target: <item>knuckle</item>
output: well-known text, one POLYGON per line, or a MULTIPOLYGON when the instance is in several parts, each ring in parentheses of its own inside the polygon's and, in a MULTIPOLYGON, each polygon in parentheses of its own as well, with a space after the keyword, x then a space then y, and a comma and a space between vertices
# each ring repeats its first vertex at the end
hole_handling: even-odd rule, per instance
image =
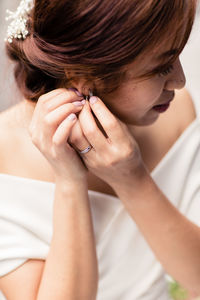
POLYGON ((114 119, 110 120, 109 120, 106 125, 106 128, 113 129, 113 130, 116 129, 117 125, 117 121, 114 119))
POLYGON ((117 159, 110 159, 109 164, 110 167, 114 167, 116 165, 118 165, 116 164, 120 161, 117 159))
POLYGON ((51 111, 51 103, 48 102, 50 101, 45 100, 47 101, 43 101, 42 103, 42 107, 44 111, 48 113, 49 112, 51 111))
POLYGON ((73 112, 74 111, 73 107, 74 108, 72 104, 70 103, 65 104, 67 103, 63 104, 55 110, 58 114, 63 115, 67 115, 73 112))
POLYGON ((105 167, 109 169, 115 166, 115 164, 113 160, 112 161, 110 160, 105 162, 105 167))
POLYGON ((71 103, 66 103, 62 105, 63 110, 67 112, 71 112, 74 108, 74 105, 71 103))
POLYGON ((57 96, 57 98, 58 100, 63 103, 68 104, 69 104, 72 98, 72 95, 66 90, 62 92, 57 96))
POLYGON ((39 105, 40 105, 42 110, 45 112, 50 112, 51 110, 52 105, 50 101, 48 100, 50 100, 48 96, 47 95, 43 95, 38 101, 39 101, 39 105))
POLYGON ((52 122, 51 118, 47 115, 43 118, 45 119, 43 120, 45 125, 49 126, 53 123, 52 122))
POLYGON ((53 91, 57 93, 59 92, 61 95, 61 93, 65 93, 67 91, 66 88, 58 88, 53 91))
POLYGON ((51 112, 53 107, 52 103, 48 102, 44 102, 43 107, 44 111, 47 113, 51 112))
POLYGON ((34 145, 38 147, 39 147, 40 143, 37 135, 33 133, 31 137, 31 139, 34 145))
POLYGON ((121 154, 121 159, 127 161, 131 161, 135 160, 134 161, 139 157, 138 154, 137 150, 135 148, 131 147, 126 147, 128 148, 124 148, 123 152, 121 154))
POLYGON ((65 90, 64 94, 65 94, 66 97, 71 98, 72 96, 71 92, 69 90, 65 90))
MULTIPOLYGON (((60 142, 57 138, 53 137, 52 141, 52 145, 56 147, 60 146, 61 143, 60 142)), ((53 153, 55 152, 54 150, 53 153)))
POLYGON ((105 166, 109 168, 115 165, 116 164, 116 160, 113 156, 109 155, 104 157, 104 162, 105 166))
POLYGON ((57 149, 57 145, 54 144, 54 146, 53 144, 50 152, 50 155, 53 160, 57 160, 59 156, 59 154, 57 150, 55 149, 57 149))
POLYGON ((96 129, 92 127, 87 129, 86 129, 84 133, 85 135, 89 137, 93 137, 95 135, 96 129))
POLYGON ((48 99, 46 94, 44 94, 38 98, 38 103, 42 104, 48 99))
POLYGON ((125 149, 124 153, 125 157, 127 157, 128 158, 133 156, 134 152, 133 146, 130 144, 129 143, 125 149))

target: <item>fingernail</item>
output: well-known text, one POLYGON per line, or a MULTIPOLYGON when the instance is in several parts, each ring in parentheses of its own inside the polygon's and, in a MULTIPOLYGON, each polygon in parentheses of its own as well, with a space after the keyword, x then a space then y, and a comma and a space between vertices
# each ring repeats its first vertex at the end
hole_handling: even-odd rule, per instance
POLYGON ((97 102, 98 100, 98 98, 94 96, 92 96, 89 100, 90 103, 93 104, 97 102))
POLYGON ((84 105, 83 101, 86 101, 84 100, 82 101, 76 101, 72 102, 73 105, 78 106, 83 106, 84 105))
POLYGON ((70 88, 67 90, 75 92, 79 97, 83 97, 83 96, 77 89, 73 88, 70 88))
POLYGON ((72 121, 76 119, 76 115, 72 113, 73 114, 71 114, 66 118, 70 121, 72 121))

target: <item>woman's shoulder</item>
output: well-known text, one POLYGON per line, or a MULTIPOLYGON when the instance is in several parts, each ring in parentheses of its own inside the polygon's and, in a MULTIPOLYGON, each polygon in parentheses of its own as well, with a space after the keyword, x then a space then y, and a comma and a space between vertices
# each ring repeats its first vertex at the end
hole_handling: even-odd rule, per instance
POLYGON ((177 91, 176 96, 176 98, 174 104, 173 116, 176 122, 177 119, 179 126, 179 130, 180 134, 197 118, 197 114, 196 112, 194 103, 192 98, 188 91, 185 89, 179 91, 177 91))
POLYGON ((151 172, 158 164, 167 153, 175 144, 176 142, 183 133, 193 122, 197 118, 194 104, 192 99, 189 93, 186 89, 182 89, 184 90, 177 91, 175 97, 168 110, 168 111, 161 115, 157 121, 152 125, 148 128, 144 128, 145 132, 144 131, 145 142, 142 142, 143 146, 141 149, 143 154, 144 160, 146 164, 151 172), (150 136, 149 137, 146 143, 146 136, 150 136))
POLYGON ((0 142, 5 139, 8 141, 12 142, 12 138, 14 138, 16 134, 20 131, 25 128, 25 120, 24 105, 22 101, 15 104, 0 112, 0 125, 3 130, 0 131, 0 142))
MULTIPOLYGON (((1 127, 5 128, 6 126, 7 130, 10 126, 14 125, 13 122, 13 116, 15 115, 14 112, 16 106, 14 106, 16 105, 12 106, 8 108, 7 109, 0 112, 0 123, 1 127)), ((2 137, 3 132, 1 129, 0 134, 2 137)))
POLYGON ((0 163, 0 172, 5 165, 7 160, 9 160, 9 157, 12 151, 12 154, 15 148, 16 150, 17 140, 16 135, 17 125, 15 120, 16 116, 15 112, 16 110, 15 106, 12 106, 5 110, 0 112, 0 126, 1 130, 0 131, 0 158, 1 156, 0 163))
POLYGON ((32 142, 28 132, 28 128, 30 123, 31 118, 31 114, 30 110, 27 111, 25 106, 23 102, 15 105, 0 113, 0 129, 1 127, 0 136, 0 173, 7 173, 7 174, 30 178, 47 181, 52 181, 53 179, 52 172, 46 160, 32 142))

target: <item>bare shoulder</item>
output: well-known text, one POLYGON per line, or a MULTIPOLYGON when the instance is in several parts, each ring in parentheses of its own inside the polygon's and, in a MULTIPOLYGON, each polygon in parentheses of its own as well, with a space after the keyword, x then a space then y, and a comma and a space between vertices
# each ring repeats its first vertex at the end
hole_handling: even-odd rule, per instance
POLYGON ((196 113, 194 103, 192 98, 188 91, 186 89, 182 89, 184 90, 177 91, 171 112, 172 118, 173 116, 174 121, 177 125, 177 128, 180 135, 196 118, 196 113))
POLYGON ((22 143, 25 144, 30 140, 28 129, 32 116, 32 112, 28 105, 27 106, 25 101, 21 101, 1 112, 0 113, 0 129, 1 127, 0 136, 0 153, 1 155, 3 150, 6 150, 6 152, 11 148, 16 150, 22 146, 22 143))
POLYGON ((3 130, 0 131, 0 139, 4 138, 8 139, 9 137, 7 133, 9 130, 9 133, 13 133, 13 136, 15 133, 17 129, 18 131, 21 121, 20 111, 21 109, 21 103, 18 103, 10 107, 5 110, 0 112, 0 125, 3 130))
POLYGON ((0 173, 4 173, 17 176, 40 180, 48 181, 53 182, 54 178, 52 170, 48 162, 32 142, 29 134, 28 129, 32 116, 33 107, 29 105, 27 106, 25 102, 21 102, 0 113, 0 173))
MULTIPOLYGON (((5 129, 5 127, 7 128, 13 125, 13 121, 12 118, 14 115, 14 108, 13 106, 5 110, 0 112, 0 124, 1 128, 5 129)), ((1 137, 4 134, 2 129, 0 132, 1 137)))
MULTIPOLYGON (((34 177, 30 164, 29 166, 30 157, 34 152, 29 144, 28 137, 27 139, 26 121, 20 113, 19 105, 15 105, 0 113, 0 173, 8 173, 25 177, 34 177)), ((35 300, 38 292, 44 266, 44 260, 30 259, 16 269, 0 278, 0 289, 8 300, 19 300, 24 299, 35 300)))
POLYGON ((5 164, 6 158, 7 156, 9 160, 9 156, 10 152, 9 149, 13 149, 14 144, 18 143, 17 142, 16 137, 16 124, 15 120, 16 116, 15 111, 15 107, 11 107, 6 110, 1 112, 0 115, 0 129, 1 127, 0 134, 0 154, 1 158, 0 163, 0 169, 2 166, 2 164, 5 164))
POLYGON ((154 124, 144 129, 149 134, 144 134, 145 140, 145 144, 143 141, 143 147, 141 148, 143 155, 144 160, 150 171, 152 171, 175 143, 181 135, 186 129, 196 118, 196 114, 194 104, 192 99, 190 95, 186 89, 182 89, 184 90, 177 91, 175 98, 171 104, 169 110, 162 114, 159 118, 154 124), (146 136, 150 137, 146 143, 146 136))

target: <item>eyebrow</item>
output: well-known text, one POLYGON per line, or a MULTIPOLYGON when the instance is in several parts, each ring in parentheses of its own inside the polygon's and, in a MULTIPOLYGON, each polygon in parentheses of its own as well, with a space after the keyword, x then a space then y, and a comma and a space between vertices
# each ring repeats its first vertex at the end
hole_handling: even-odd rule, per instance
POLYGON ((173 49, 172 49, 163 53, 162 54, 158 56, 158 60, 162 60, 178 54, 179 52, 180 51, 176 48, 175 48, 173 49))

